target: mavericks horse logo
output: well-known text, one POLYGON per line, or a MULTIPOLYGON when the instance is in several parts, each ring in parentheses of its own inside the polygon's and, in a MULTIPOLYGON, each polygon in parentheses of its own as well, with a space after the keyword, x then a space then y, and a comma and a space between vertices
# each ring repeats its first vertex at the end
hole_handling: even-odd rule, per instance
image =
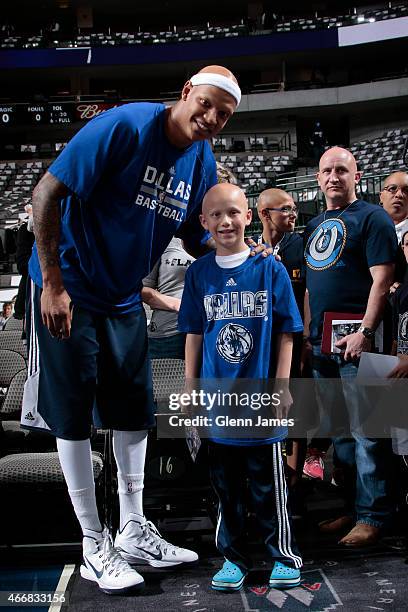
POLYGON ((241 325, 233 323, 229 323, 222 328, 218 334, 216 344, 218 353, 227 361, 231 363, 241 363, 245 361, 252 351, 253 345, 253 339, 251 333, 246 328, 241 325))
POLYGON ((324 270, 331 267, 337 263, 343 251, 346 240, 347 232, 345 225, 341 219, 336 218, 332 218, 322 222, 314 231, 311 235, 307 243, 305 250, 305 257, 308 267, 314 270, 324 270))

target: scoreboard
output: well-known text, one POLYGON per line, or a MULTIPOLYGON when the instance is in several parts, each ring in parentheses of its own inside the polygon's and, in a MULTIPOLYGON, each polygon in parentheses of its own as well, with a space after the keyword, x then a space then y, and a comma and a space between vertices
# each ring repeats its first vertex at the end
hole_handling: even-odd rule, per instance
POLYGON ((104 102, 89 102, 81 103, 67 102, 65 103, 29 103, 4 104, 0 104, 0 129, 8 126, 12 127, 24 125, 59 125, 70 124, 75 121, 88 121, 103 112, 121 104, 120 102, 116 103, 104 102))
POLYGON ((58 125, 69 124, 74 120, 75 105, 68 103, 34 103, 32 104, 0 104, 0 127, 23 125, 50 124, 54 124, 58 125))

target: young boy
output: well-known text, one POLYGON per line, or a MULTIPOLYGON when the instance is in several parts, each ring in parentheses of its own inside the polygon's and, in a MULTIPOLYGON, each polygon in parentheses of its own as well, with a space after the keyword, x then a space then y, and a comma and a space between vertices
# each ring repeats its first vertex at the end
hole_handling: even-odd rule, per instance
MULTIPOLYGON (((244 241, 244 232, 252 218, 243 190, 226 183, 213 186, 204 198, 201 219, 202 226, 211 232, 216 244, 216 252, 205 256, 193 263, 187 272, 179 319, 179 330, 187 333, 186 344, 186 379, 201 378, 246 378, 266 380, 269 374, 272 334, 277 334, 277 352, 276 379, 289 379, 292 349, 292 332, 302 331, 302 322, 298 311, 288 275, 283 265, 272 257, 257 256, 249 259, 249 250, 244 241)), ((209 443, 209 459, 212 482, 219 499, 220 511, 216 534, 216 545, 226 560, 221 570, 213 577, 212 588, 216 590, 233 591, 240 589, 251 566, 245 543, 245 484, 247 475, 256 514, 267 550, 275 562, 269 580, 270 587, 287 588, 299 585, 302 561, 294 541, 287 503, 287 491, 281 454, 281 442, 287 434, 286 428, 279 428, 273 437, 257 439, 212 439, 209 443)))

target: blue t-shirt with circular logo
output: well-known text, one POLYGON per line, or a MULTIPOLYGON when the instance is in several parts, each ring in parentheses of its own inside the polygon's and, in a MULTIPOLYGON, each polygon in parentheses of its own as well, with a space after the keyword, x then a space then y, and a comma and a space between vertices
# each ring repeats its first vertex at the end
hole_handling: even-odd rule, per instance
MULTIPOLYGON (((298 310, 289 277, 283 265, 272 256, 265 258, 260 254, 233 268, 221 268, 216 262, 214 252, 194 261, 187 271, 184 290, 179 315, 179 332, 203 335, 201 378, 205 389, 215 389, 220 382, 224 392, 233 391, 235 379, 246 379, 248 393, 264 389, 270 375, 273 334, 301 332, 304 326, 298 310)), ((275 442, 287 437, 287 429, 284 425, 271 430, 271 438, 217 438, 217 428, 212 426, 212 440, 225 444, 249 446, 275 442)), ((248 407, 247 416, 252 413, 248 407)))
POLYGON ((305 236, 306 283, 308 288, 311 314, 310 337, 313 344, 318 344, 321 340, 324 312, 365 313, 372 282, 372 278, 369 268, 377 265, 396 262, 397 242, 394 226, 388 214, 378 205, 371 204, 361 200, 355 200, 347 209, 327 211, 311 220, 306 227, 305 236))

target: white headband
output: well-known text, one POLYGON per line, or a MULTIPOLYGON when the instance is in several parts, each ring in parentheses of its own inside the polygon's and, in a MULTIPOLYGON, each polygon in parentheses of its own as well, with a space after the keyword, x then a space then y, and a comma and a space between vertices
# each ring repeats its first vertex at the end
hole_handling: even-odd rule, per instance
POLYGON ((237 106, 241 102, 241 91, 237 83, 236 83, 231 79, 223 75, 215 73, 206 73, 202 72, 194 75, 189 79, 193 86, 200 85, 212 85, 222 89, 231 95, 236 100, 237 106))

